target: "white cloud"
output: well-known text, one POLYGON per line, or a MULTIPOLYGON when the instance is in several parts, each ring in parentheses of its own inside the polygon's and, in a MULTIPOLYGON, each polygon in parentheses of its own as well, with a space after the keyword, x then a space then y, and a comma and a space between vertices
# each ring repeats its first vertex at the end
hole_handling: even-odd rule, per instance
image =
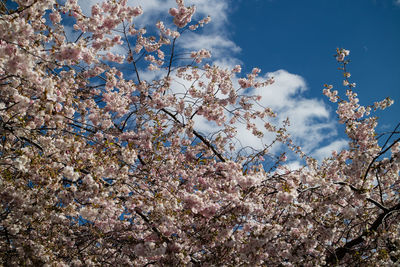
POLYGON ((303 167, 305 166, 298 161, 292 161, 294 162, 290 162, 284 166, 288 167, 290 170, 295 171, 293 170, 298 170, 303 167))
POLYGON ((266 79, 273 77, 275 81, 273 84, 263 88, 254 89, 251 93, 260 95, 263 97, 262 104, 270 107, 274 109, 280 109, 284 107, 289 107, 293 104, 288 100, 292 100, 294 96, 298 96, 307 89, 305 80, 301 76, 287 72, 286 70, 276 70, 278 71, 267 73, 265 76, 266 79))
POLYGON ((91 13, 91 7, 96 4, 99 3, 104 2, 101 0, 78 0, 78 3, 81 8, 82 12, 86 15, 90 15, 91 13))
POLYGON ((400 0, 395 0, 394 3, 395 5, 399 5, 400 7, 400 0))
POLYGON ((199 50, 203 48, 212 51, 212 56, 218 58, 227 53, 223 53, 228 51, 236 53, 241 51, 241 48, 232 41, 220 35, 213 34, 211 35, 203 35, 195 33, 189 33, 191 34, 186 34, 182 36, 182 37, 179 41, 182 48, 190 50, 199 50))
POLYGON ((348 141, 341 139, 333 142, 326 146, 320 148, 316 150, 313 154, 314 157, 319 160, 323 160, 323 159, 331 156, 333 151, 340 151, 348 146, 348 141))
POLYGON ((210 16, 212 19, 212 23, 210 26, 213 28, 221 30, 221 27, 225 26, 223 25, 227 23, 228 23, 228 10, 229 6, 227 0, 217 0, 219 1, 211 0, 193 0, 189 1, 186 1, 187 4, 192 5, 192 4, 196 5, 196 9, 199 16, 198 17, 210 16))
POLYGON ((168 9, 176 6, 175 0, 137 0, 133 1, 131 0, 127 3, 132 6, 141 6, 143 10, 143 14, 135 19, 134 23, 141 27, 145 26, 149 26, 151 24, 155 24, 159 20, 165 22, 170 21, 171 16, 168 13, 168 9))
POLYGON ((336 136, 336 123, 330 117, 330 113, 328 107, 320 99, 314 98, 305 98, 302 94, 308 89, 305 81, 301 76, 287 72, 285 69, 265 74, 266 78, 274 77, 275 83, 264 88, 253 89, 250 93, 257 94, 262 96, 261 104, 266 107, 271 107, 278 115, 277 121, 283 121, 288 117, 291 123, 288 129, 293 138, 296 143, 302 146, 304 152, 309 153, 318 148, 321 142, 329 138, 336 136))

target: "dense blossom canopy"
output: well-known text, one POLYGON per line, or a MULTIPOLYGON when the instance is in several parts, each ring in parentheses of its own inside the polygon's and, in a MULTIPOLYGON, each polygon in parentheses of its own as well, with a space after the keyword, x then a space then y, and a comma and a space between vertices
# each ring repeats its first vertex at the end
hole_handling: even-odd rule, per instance
POLYGON ((349 50, 337 49, 337 59, 343 72, 346 91, 340 92, 325 84, 324 94, 338 105, 337 114, 350 140, 347 148, 320 162, 305 154, 291 139, 286 129, 290 121, 276 122, 274 110, 258 105, 259 96, 247 94, 246 88, 267 87, 274 79, 261 80, 258 67, 246 75, 241 75, 241 66, 227 69, 210 64, 211 53, 207 50, 183 51, 177 45, 180 36, 188 31, 197 31, 211 20, 209 16, 194 22, 195 6, 185 6, 183 0, 176 0, 177 5, 168 11, 172 21, 156 22, 147 29, 134 26, 135 19, 142 14, 142 8, 129 6, 126 0, 109 0, 93 6, 89 15, 83 13, 76 0, 59 3, 55 0, 0 1, 0 261, 3 266, 186 266, 240 266, 390 265, 400 262, 399 189, 400 146, 397 129, 381 135, 374 130, 378 120, 370 113, 393 104, 389 98, 369 106, 360 105, 347 69, 349 50), (252 134, 260 139, 267 134, 274 137, 262 150, 238 148, 236 128, 238 124, 245 125, 252 134), (304 161, 304 166, 294 171, 285 166, 286 154, 272 155, 269 149, 278 142, 304 161), (195 128, 199 119, 214 122, 216 131, 207 136, 195 128), (73 41, 67 33, 71 27, 80 34, 73 41), (114 49, 118 45, 126 50, 114 49))

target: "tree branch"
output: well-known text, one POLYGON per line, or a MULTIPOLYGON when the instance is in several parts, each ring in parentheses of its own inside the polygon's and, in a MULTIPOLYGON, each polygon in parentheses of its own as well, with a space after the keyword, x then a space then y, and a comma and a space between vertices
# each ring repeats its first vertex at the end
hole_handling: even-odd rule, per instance
POLYGON ((331 252, 328 256, 326 260, 327 266, 332 266, 332 264, 338 264, 344 258, 347 253, 351 252, 352 248, 355 246, 360 244, 364 242, 365 238, 365 237, 369 236, 372 232, 376 231, 383 221, 385 219, 389 216, 395 211, 396 211, 400 210, 400 203, 396 205, 380 214, 373 223, 371 227, 363 232, 361 235, 351 241, 347 243, 343 246, 338 248, 332 253, 331 252))

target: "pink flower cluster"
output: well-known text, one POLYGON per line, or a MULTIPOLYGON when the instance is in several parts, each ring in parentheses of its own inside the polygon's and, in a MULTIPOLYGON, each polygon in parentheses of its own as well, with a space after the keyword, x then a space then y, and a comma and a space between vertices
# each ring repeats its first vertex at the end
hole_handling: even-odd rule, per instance
MULTIPOLYGON (((347 89, 345 93, 326 85, 323 93, 332 101, 338 103, 337 113, 348 137, 348 147, 321 162, 306 155, 288 134, 289 119, 279 124, 273 111, 267 107, 260 108, 260 96, 248 95, 248 88, 270 85, 274 79, 262 80, 258 67, 243 77, 238 77, 242 67, 227 68, 202 63, 202 59, 211 57, 210 51, 202 49, 191 54, 194 62, 182 61, 174 49, 180 35, 177 29, 169 29, 161 21, 155 24, 156 36, 134 26, 135 17, 142 13, 142 8, 128 6, 126 0, 107 1, 94 5, 90 16, 84 15, 76 0, 60 1, 15 1, 19 9, 1 10, 0 31, 0 208, 0 266, 24 266, 109 266, 323 266, 395 266, 400 256, 399 218, 400 210, 399 198, 400 144, 398 129, 379 135, 376 128, 378 119, 370 114, 377 109, 385 109, 393 103, 390 97, 366 107, 361 105, 347 69, 349 52, 343 48, 336 51, 347 89), (265 130, 275 138, 261 149, 244 147, 237 150, 239 125, 246 128, 263 143, 265 130), (67 40, 66 21, 75 22, 74 28, 82 35, 73 42, 67 40), (215 131, 208 135, 199 131, 197 125, 204 122, 215 127, 215 131), (286 149, 274 155, 269 152, 275 143, 286 149), (304 164, 295 170, 288 168, 294 158, 304 164), (127 47, 126 55, 114 52, 115 45, 127 47), (148 72, 141 59, 145 59, 153 73, 148 72), (44 21, 48 15, 51 22, 44 21)), ((169 10, 177 27, 186 27, 190 22, 196 7, 185 7, 183 0, 177 0, 177 7, 169 10)), ((193 26, 192 31, 210 20, 206 17, 193 26)))
POLYGON ((210 51, 209 51, 205 49, 202 49, 196 52, 192 52, 191 54, 191 57, 195 59, 196 63, 201 63, 204 58, 211 58, 211 54, 210 51))
MULTIPOLYGON (((187 24, 191 22, 192 17, 196 10, 195 6, 187 7, 184 6, 183 0, 176 0, 176 2, 178 6, 178 8, 172 8, 169 10, 169 14, 174 17, 173 21, 176 26, 180 28, 184 28, 187 24)), ((205 22, 204 20, 203 25, 205 22)))

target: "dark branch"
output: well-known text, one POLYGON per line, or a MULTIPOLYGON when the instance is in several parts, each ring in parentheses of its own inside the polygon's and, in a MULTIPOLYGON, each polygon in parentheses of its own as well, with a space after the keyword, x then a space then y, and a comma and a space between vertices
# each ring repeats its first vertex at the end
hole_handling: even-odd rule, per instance
POLYGON ((347 253, 351 252, 353 247, 360 244, 364 242, 365 238, 366 237, 370 235, 371 233, 375 232, 382 223, 384 219, 385 219, 389 216, 395 211, 396 211, 400 210, 400 203, 380 214, 369 229, 365 230, 360 236, 347 243, 343 246, 338 248, 332 253, 331 252, 328 256, 326 261, 327 265, 328 266, 332 266, 333 264, 337 264, 344 258, 347 253))

